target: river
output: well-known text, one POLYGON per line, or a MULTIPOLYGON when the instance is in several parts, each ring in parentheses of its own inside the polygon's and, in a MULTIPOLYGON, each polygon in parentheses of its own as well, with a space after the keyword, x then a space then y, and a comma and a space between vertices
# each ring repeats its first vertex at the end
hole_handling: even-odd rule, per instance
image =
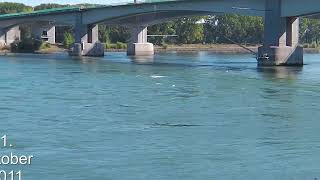
POLYGON ((25 180, 43 179, 48 180, 172 180, 180 179, 189 180, 234 179, 276 179, 287 180, 320 178, 320 59, 320 54, 305 54, 305 67, 257 68, 256 61, 251 55, 226 55, 207 52, 179 53, 158 53, 154 58, 129 59, 124 53, 107 53, 104 58, 71 58, 64 54, 48 55, 13 55, 0 57, 0 100, 1 134, 7 134, 14 148, 2 148, 1 154, 8 154, 12 152, 19 154, 33 154, 33 165, 9 167, 16 170, 21 169, 25 180))

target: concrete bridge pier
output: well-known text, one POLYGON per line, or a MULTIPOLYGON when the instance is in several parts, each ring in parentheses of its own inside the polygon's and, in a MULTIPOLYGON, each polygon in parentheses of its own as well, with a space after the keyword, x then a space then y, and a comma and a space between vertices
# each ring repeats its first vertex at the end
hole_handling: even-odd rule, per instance
POLYGON ((0 47, 10 46, 14 41, 19 40, 20 40, 21 36, 21 32, 19 26, 14 26, 14 27, 2 29, 0 31, 0 47))
POLYGON ((147 27, 143 26, 134 26, 136 27, 132 27, 131 37, 131 41, 128 43, 127 48, 127 55, 132 56, 147 56, 154 55, 154 47, 152 43, 148 43, 147 40, 147 27))
POLYGON ((81 24, 77 23, 74 29, 75 29, 75 42, 72 46, 69 51, 69 55, 74 56, 93 56, 97 57, 100 56, 104 56, 104 48, 103 44, 98 41, 98 25, 94 24, 93 25, 89 25, 81 24))
POLYGON ((264 66, 303 66, 303 48, 299 46, 299 18, 295 17, 281 17, 281 0, 268 0, 266 6, 268 10, 266 11, 265 16, 265 24, 264 41, 263 46, 258 49, 258 54, 260 58, 257 65, 264 66))
POLYGON ((31 25, 31 33, 32 37, 38 40, 42 40, 43 41, 51 44, 55 44, 56 42, 56 37, 55 32, 56 34, 56 29, 54 25, 46 24, 36 23, 31 25))

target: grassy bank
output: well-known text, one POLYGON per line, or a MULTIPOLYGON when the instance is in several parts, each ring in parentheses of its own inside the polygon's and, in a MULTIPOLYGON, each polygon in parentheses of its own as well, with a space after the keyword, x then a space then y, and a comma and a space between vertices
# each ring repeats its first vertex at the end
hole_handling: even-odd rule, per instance
MULTIPOLYGON (((249 51, 237 45, 233 44, 185 44, 181 45, 171 45, 159 46, 155 46, 155 50, 158 51, 182 51, 208 51, 220 53, 228 53, 232 54, 237 53, 248 53, 249 51)), ((253 51, 257 51, 259 45, 248 45, 244 47, 246 47, 253 51)))
MULTIPOLYGON (((204 44, 206 45, 200 44, 185 44, 183 45, 173 45, 159 46, 155 46, 155 50, 159 52, 172 51, 190 52, 195 51, 208 51, 218 53, 235 54, 250 53, 249 51, 237 45, 233 44, 204 44)), ((312 47, 314 46, 308 46, 304 45, 304 52, 307 53, 320 53, 320 46, 312 47)), ((262 45, 246 45, 245 47, 255 52, 258 52, 258 47, 262 45)))
MULTIPOLYGON (((182 45, 171 45, 159 46, 155 46, 155 51, 158 52, 168 52, 172 51, 185 52, 208 51, 216 53, 233 54, 243 54, 250 53, 249 51, 237 45, 233 44, 184 44, 182 45)), ((48 54, 52 53, 65 52, 68 50, 62 45, 50 45, 46 43, 40 46, 40 48, 31 52, 36 53, 48 54)), ((124 43, 115 43, 113 44, 105 44, 105 50, 108 52, 126 52, 128 46, 124 43)), ((304 50, 305 53, 320 53, 320 48, 318 47, 305 47, 304 50)), ((255 52, 257 52, 260 45, 247 45, 249 46, 244 46, 255 52)), ((6 47, 1 50, 2 54, 4 52, 10 52, 10 47, 6 47)), ((28 52, 26 51, 19 51, 22 52, 28 52)), ((18 51, 13 51, 16 52, 18 51)))

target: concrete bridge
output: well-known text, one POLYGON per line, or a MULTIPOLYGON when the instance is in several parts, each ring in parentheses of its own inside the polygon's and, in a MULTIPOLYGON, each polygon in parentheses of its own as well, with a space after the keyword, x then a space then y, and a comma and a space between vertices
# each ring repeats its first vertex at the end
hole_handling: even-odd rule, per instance
POLYGON ((312 15, 320 13, 320 2, 316 0, 212 0, 180 0, 174 1, 136 3, 113 6, 100 6, 85 8, 65 8, 37 11, 30 13, 23 13, 3 15, 0 16, 0 43, 7 45, 20 38, 19 26, 26 24, 32 24, 32 36, 39 38, 44 38, 51 43, 55 43, 55 26, 73 26, 75 30, 75 42, 71 49, 71 55, 80 56, 104 56, 104 48, 98 40, 98 24, 112 24, 125 25, 131 28, 132 36, 131 40, 128 44, 128 55, 134 55, 141 56, 154 54, 153 44, 147 42, 147 27, 156 24, 164 22, 178 17, 200 15, 214 15, 228 13, 253 16, 259 16, 264 17, 265 21, 263 46, 259 48, 259 65, 303 65, 303 49, 299 45, 299 17, 304 16, 312 15))

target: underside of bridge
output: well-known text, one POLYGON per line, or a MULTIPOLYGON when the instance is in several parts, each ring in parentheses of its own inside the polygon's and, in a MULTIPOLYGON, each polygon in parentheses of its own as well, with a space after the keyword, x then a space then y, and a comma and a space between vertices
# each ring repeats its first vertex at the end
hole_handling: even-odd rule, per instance
POLYGON ((14 41, 19 40, 20 40, 20 30, 19 26, 13 26, 15 27, 10 27, 3 29, 0 30, 0 46, 7 46, 14 42, 14 41))

